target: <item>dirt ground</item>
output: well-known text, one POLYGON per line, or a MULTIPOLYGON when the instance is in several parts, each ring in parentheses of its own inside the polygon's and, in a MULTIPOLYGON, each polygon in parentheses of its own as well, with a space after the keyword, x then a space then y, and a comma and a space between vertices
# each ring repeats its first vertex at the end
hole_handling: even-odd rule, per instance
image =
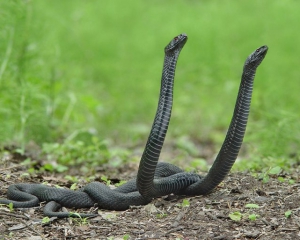
MULTIPOLYGON (((247 173, 231 173, 222 184, 210 194, 206 196, 187 197, 169 196, 153 200, 151 204, 144 206, 133 207, 125 211, 120 212, 103 210, 95 208, 91 209, 80 209, 76 212, 98 211, 99 217, 87 219, 59 219, 51 218, 48 223, 42 223, 44 202, 40 207, 28 209, 15 209, 11 211, 5 206, 0 206, 0 239, 29 239, 33 240, 44 239, 176 239, 186 240, 191 239, 213 239, 217 240, 242 239, 258 239, 262 240, 289 239, 300 239, 300 189, 299 172, 296 168, 292 174, 280 173, 285 180, 280 182, 277 176, 271 177, 267 183, 263 183, 262 179, 256 178, 247 173), (239 220, 232 220, 229 215, 237 211, 234 216, 242 218, 239 220), (247 208, 247 204, 256 204, 259 208, 247 208), (294 179, 292 183, 287 180, 294 179), (248 216, 252 217, 251 221, 248 216)), ((26 176, 27 169, 17 163, 19 161, 6 161, 2 159, 0 171, 0 198, 5 198, 8 186, 14 183, 25 182, 39 182, 46 181, 54 185, 69 187, 73 184, 65 180, 63 174, 49 174, 26 176)), ((121 179, 132 177, 137 171, 137 165, 127 165, 122 168, 110 172, 110 168, 101 170, 115 182, 121 179)), ((86 183, 83 179, 78 185, 85 185, 86 183)))

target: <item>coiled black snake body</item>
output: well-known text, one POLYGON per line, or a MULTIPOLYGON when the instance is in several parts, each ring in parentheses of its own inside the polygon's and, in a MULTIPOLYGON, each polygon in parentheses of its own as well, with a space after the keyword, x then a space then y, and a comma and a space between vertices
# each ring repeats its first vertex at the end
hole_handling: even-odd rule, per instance
MULTIPOLYGON (((226 176, 230 170, 236 159, 243 141, 250 109, 254 78, 257 68, 263 60, 268 50, 268 46, 262 46, 249 55, 244 65, 240 86, 235 106, 233 115, 227 134, 220 150, 212 166, 207 175, 195 183, 182 190, 177 191, 176 194, 191 195, 203 195, 212 191, 226 176)), ((161 144, 157 141, 158 135, 164 131, 155 131, 155 129, 162 126, 155 126, 156 122, 155 121, 142 158, 140 164, 137 179, 137 187, 142 196, 147 197, 155 197, 159 195, 160 184, 154 179, 154 175, 158 158, 157 157, 160 151, 161 144)), ((167 123, 171 115, 171 107, 167 107, 172 105, 172 96, 170 91, 168 101, 169 104, 165 103, 169 113, 166 121, 167 123)), ((164 134, 159 138, 163 140, 164 134)), ((168 124, 166 125, 165 130, 166 132, 168 124)), ((186 173, 178 173, 182 175, 186 173)))

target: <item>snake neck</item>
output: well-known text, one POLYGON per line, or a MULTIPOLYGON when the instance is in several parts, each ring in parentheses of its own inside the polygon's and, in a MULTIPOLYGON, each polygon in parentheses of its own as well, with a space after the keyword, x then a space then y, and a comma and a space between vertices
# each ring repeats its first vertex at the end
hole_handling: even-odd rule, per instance
POLYGON ((229 172, 235 161, 238 155, 240 148, 242 144, 245 132, 249 114, 255 74, 255 69, 244 70, 242 76, 236 103, 230 125, 226 135, 225 139, 219 152, 214 162, 207 175, 198 182, 194 184, 187 188, 185 193, 188 195, 201 194, 206 194, 213 190, 217 186, 221 183, 229 172))
POLYGON ((177 61, 180 51, 178 51, 173 54, 166 54, 164 60, 163 71, 161 80, 161 84, 159 100, 157 109, 153 124, 140 162, 137 178, 137 187, 142 196, 146 197, 148 196, 152 196, 155 191, 155 187, 153 181, 156 167, 165 138, 167 132, 170 119, 171 115, 173 99, 173 90, 175 71, 177 61))

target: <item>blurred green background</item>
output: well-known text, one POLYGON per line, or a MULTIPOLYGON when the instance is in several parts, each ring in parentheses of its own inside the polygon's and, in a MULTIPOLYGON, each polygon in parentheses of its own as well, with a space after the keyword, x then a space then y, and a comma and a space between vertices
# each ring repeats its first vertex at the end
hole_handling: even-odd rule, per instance
POLYGON ((46 0, 42 1, 0 0, 0 132, 0 138, 2 145, 14 143, 24 146, 31 140, 40 145, 46 142, 54 142, 62 140, 80 132, 103 139, 108 139, 118 146, 129 144, 144 144, 149 133, 157 106, 164 53, 163 49, 173 37, 183 32, 188 34, 189 39, 179 58, 175 80, 174 105, 167 141, 171 142, 183 138, 197 144, 213 143, 220 147, 231 118, 237 94, 244 62, 248 55, 261 45, 268 45, 269 51, 264 61, 258 69, 256 77, 249 121, 244 144, 247 158, 254 156, 289 157, 299 153, 300 139, 299 85, 300 77, 299 63, 300 49, 299 44, 300 2, 289 0, 241 1, 237 0, 211 1, 180 0, 150 1, 117 0, 113 1, 46 0))

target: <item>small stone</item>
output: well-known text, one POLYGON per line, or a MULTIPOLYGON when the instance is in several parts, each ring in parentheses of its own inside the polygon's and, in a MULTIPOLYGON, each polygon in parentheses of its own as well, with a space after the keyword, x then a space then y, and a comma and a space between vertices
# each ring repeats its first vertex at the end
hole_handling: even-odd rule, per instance
POLYGON ((256 197, 254 199, 255 202, 263 203, 269 201, 270 199, 266 197, 260 196, 256 197))

